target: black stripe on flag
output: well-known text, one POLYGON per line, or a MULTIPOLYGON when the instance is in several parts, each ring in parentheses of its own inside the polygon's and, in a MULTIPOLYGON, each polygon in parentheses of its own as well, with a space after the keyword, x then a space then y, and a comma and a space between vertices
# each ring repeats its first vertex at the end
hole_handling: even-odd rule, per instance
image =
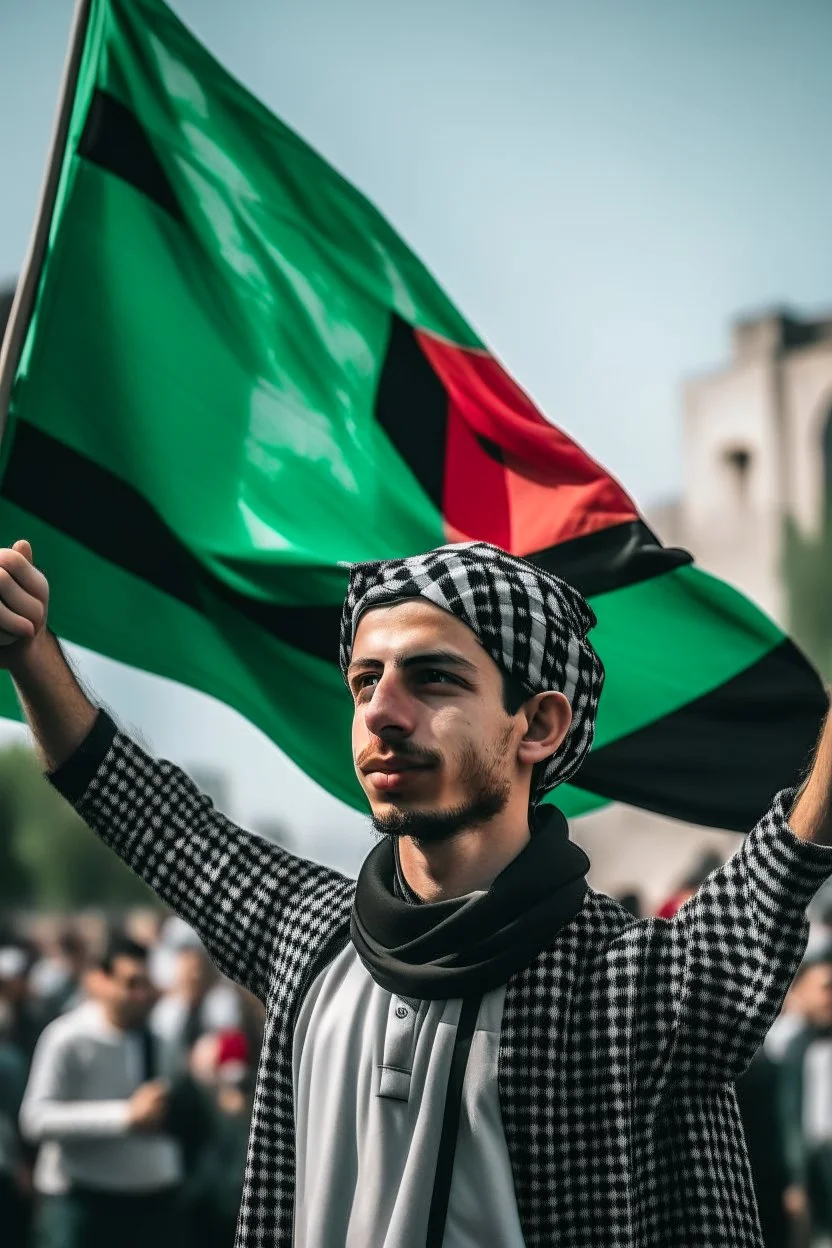
POLYGON ((768 808, 776 790, 799 783, 811 758, 828 705, 820 679, 812 666, 790 639, 785 639, 755 663, 710 692, 622 738, 593 750, 571 783, 587 791, 688 822, 743 832, 749 831, 768 808))
POLYGON ((396 450, 441 514, 443 510, 443 502, 448 400, 445 389, 416 340, 413 327, 394 313, 391 317, 390 337, 378 384, 375 406, 375 417, 396 450))
POLYGON ((285 643, 328 662, 337 659, 341 606, 291 606, 267 603, 233 590, 203 566, 144 497, 127 483, 63 443, 26 422, 17 421, 1 494, 10 502, 26 510, 101 557, 202 614, 211 616, 211 600, 219 600, 285 643))
POLYGON ((559 544, 528 556, 529 561, 553 573, 577 588, 588 598, 647 580, 693 562, 692 554, 680 548, 664 547, 640 517, 559 544))
POLYGON ((127 182, 156 203, 176 220, 183 221, 184 217, 175 193, 146 133, 135 116, 123 103, 107 92, 95 88, 78 148, 79 155, 127 182))

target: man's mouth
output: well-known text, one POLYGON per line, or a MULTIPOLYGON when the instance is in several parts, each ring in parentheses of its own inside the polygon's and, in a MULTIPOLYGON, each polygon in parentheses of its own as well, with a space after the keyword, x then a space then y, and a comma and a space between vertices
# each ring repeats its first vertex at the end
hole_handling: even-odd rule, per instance
POLYGON ((389 758, 372 760, 362 765, 361 770, 375 788, 386 791, 396 789, 413 781, 414 776, 432 768, 427 764, 423 764, 404 758, 394 758, 389 758))

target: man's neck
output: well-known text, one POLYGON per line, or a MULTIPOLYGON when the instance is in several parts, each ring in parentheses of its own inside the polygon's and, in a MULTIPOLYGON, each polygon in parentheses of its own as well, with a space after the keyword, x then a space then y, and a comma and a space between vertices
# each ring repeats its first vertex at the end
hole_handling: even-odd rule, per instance
POLYGON ((507 821, 503 814, 487 824, 462 831, 449 840, 433 844, 418 844, 410 837, 402 837, 399 843, 399 860, 403 876, 410 889, 424 902, 432 903, 459 897, 478 890, 487 890, 496 878, 522 851, 530 840, 528 818, 507 821))

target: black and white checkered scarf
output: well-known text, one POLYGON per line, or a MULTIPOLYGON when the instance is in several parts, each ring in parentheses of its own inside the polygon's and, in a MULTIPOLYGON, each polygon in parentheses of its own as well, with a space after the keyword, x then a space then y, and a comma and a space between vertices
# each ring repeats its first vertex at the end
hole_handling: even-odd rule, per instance
POLYGON ((564 692, 572 707, 572 724, 565 740, 544 766, 536 767, 531 800, 536 805, 546 793, 575 774, 591 748, 605 669, 586 636, 598 621, 581 593, 554 575, 482 541, 445 546, 414 557, 353 564, 341 621, 340 666, 346 680, 358 620, 367 609, 413 597, 423 597, 467 623, 494 661, 532 694, 553 690, 564 692))

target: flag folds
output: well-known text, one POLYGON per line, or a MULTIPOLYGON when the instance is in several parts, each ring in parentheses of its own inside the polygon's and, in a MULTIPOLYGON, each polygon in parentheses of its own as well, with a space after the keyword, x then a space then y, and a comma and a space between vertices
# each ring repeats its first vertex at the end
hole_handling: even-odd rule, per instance
POLYGON ((59 635, 129 664, 187 683, 226 702, 253 721, 320 783, 348 803, 361 804, 349 751, 350 703, 337 670, 337 625, 349 561, 417 553, 449 540, 482 538, 543 564, 574 583, 589 597, 600 621, 594 639, 608 672, 594 751, 574 781, 554 796, 568 815, 614 799, 709 825, 750 827, 778 787, 793 781, 815 738, 825 701, 818 677, 787 637, 740 594, 696 568, 685 551, 663 548, 620 485, 536 407, 496 360, 405 244, 366 199, 224 71, 160 0, 93 0, 79 34, 81 59, 69 94, 66 137, 33 304, 27 311, 0 460, 0 541, 29 536, 53 587, 52 622, 59 635))

